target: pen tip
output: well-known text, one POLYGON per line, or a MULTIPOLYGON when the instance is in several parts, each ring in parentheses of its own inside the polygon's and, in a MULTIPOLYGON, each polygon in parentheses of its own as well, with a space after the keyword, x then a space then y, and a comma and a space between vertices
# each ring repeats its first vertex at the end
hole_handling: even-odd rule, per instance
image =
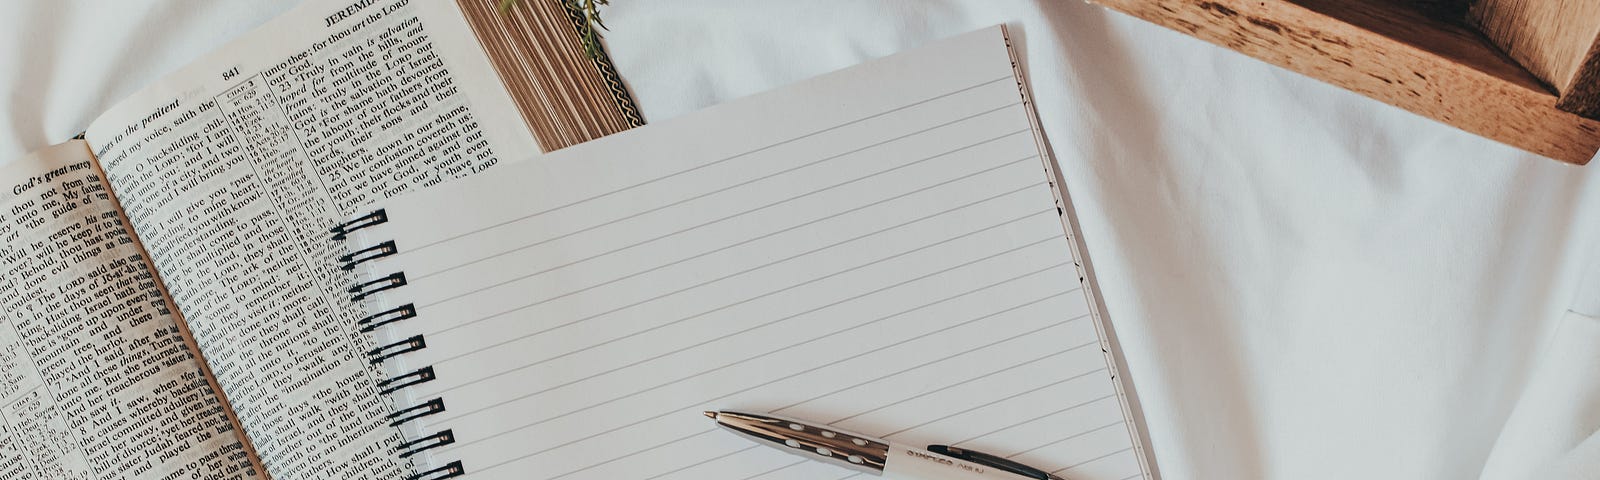
POLYGON ((703 413, 706 417, 711 419, 716 420, 718 416, 718 412, 714 411, 704 411, 703 413))

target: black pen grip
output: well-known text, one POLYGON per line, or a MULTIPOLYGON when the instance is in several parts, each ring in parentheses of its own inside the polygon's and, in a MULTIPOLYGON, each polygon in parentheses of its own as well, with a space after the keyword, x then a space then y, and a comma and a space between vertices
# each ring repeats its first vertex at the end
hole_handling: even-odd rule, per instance
POLYGON ((927 450, 935 453, 1002 470, 1039 480, 1050 480, 1054 478, 1047 472, 1001 457, 976 451, 945 445, 928 445, 927 450))

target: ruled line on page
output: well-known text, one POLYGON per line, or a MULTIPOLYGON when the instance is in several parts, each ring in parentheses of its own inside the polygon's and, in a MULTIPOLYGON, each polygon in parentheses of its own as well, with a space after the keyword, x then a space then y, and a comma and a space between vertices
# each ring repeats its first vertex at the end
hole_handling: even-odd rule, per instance
MULTIPOLYGON (((1060 351, 995 370, 985 372, 962 381, 912 396, 903 398, 890 403, 857 413, 832 420, 826 423, 837 424, 851 420, 908 402, 946 391, 950 389, 988 378, 993 375, 1006 372, 1046 360, 1054 359, 1077 349, 1077 347, 1060 351)), ((1074 379, 1103 370, 1104 368, 1094 370, 1069 378, 1074 379)), ((783 410, 806 402, 799 402, 777 409, 783 410)), ((813 398, 806 401, 816 400, 813 398)))
MULTIPOLYGON (((1053 412, 957 442, 950 442, 951 445, 962 445, 982 437, 1020 425, 1087 406, 1116 396, 1116 394, 1109 394, 1081 402, 1053 412)), ((1076 432, 1064 437, 1053 439, 1049 443, 1018 452, 1001 454, 1004 458, 1011 458, 1112 427, 1125 424, 1125 420, 1112 423, 1076 432)), ((888 440, 893 440, 895 436, 910 430, 933 424, 954 416, 950 415, 932 421, 928 421, 915 426, 876 436, 888 440)), ((808 463, 809 460, 802 459, 766 471, 745 477, 745 480, 758 478, 778 471, 808 463)), ((1130 446, 1051 472, 1057 473, 1120 453, 1130 450, 1130 446)), ((668 473, 673 473, 726 457, 737 453, 754 449, 762 445, 753 445, 709 460, 686 466, 668 473)), ((1077 375, 1062 381, 1054 382, 1052 385, 1083 377, 1090 374, 1105 372, 1107 368, 1100 368, 1093 371, 1077 375)), ((858 477, 861 472, 854 472, 838 478, 841 480, 858 477)), ((1008 400, 1022 395, 1018 394, 1000 400, 1008 400)), ((843 420, 837 420, 824 423, 835 424, 843 420)), ((998 401, 984 404, 988 407, 998 401)), ((667 474, 661 474, 650 479, 658 478, 667 474)), ((1023 394, 1039 390, 1037 388, 1023 394)), ((967 410, 960 413, 969 413, 967 410)))
MULTIPOLYGON (((749 268, 727 275, 695 284, 576 320, 578 322, 666 297, 729 278, 745 274, 832 248, 937 217, 952 212, 1038 187, 1047 182, 1040 182, 913 219, 871 232, 863 234, 749 268)), ((436 334, 450 331, 529 308, 658 270, 679 263, 675 262, 632 273, 596 284, 501 311, 449 326, 426 334, 436 334)), ((884 261, 902 256, 1023 220, 1033 216, 1054 211, 1052 207, 1023 215, 958 236, 949 238, 911 250, 902 251, 878 261, 884 261)), ((878 262, 873 262, 859 267, 864 267, 878 262)))
MULTIPOLYGON (((693 433, 676 438, 641 449, 637 449, 619 456, 547 478, 551 480, 562 478, 600 466, 618 461, 691 438, 719 431, 720 428, 712 426, 693 433)), ((909 430, 981 408, 1053 387, 1084 376, 1104 370, 1100 369, 1035 387, 1025 391, 1009 395, 970 409, 929 421, 900 431, 909 430)), ((1091 403, 1112 396, 1108 396, 1093 400, 1068 408, 1068 410, 1091 403)), ((1095 344, 1096 342, 1092 342, 1072 348, 1072 350, 1095 344)), ((779 413, 783 410, 799 404, 795 404, 788 407, 780 408, 770 413, 779 413)), ((839 421, 829 421, 824 424, 835 424, 839 421)), ((892 433, 882 438, 895 435, 892 433)))
MULTIPOLYGON (((1114 398, 1117 394, 1111 393, 1076 405, 1042 414, 1036 416, 1022 421, 1016 422, 964 439, 953 442, 953 444, 963 444, 1022 425, 1043 419, 1048 417, 1067 412, 1079 407, 1107 399, 1114 398)), ((1097 341, 1090 344, 1097 344, 1097 341)))
MULTIPOLYGON (((1009 282, 1018 278, 1023 278, 1041 272, 1063 267, 1065 264, 1058 264, 1042 269, 1038 272, 1030 272, 1011 279, 975 289, 877 318, 854 326, 802 341, 760 354, 724 364, 714 368, 651 387, 629 395, 634 395, 695 378, 701 375, 734 366, 748 361, 778 353, 864 327, 950 301, 978 291, 986 290, 995 286, 1009 282)), ((644 363, 644 361, 637 361, 625 366, 577 379, 505 400, 473 410, 450 416, 440 417, 441 422, 464 417, 501 406, 522 399, 538 395, 620 370, 625 368, 644 363)), ((883 347, 887 348, 903 343, 940 333, 939 331, 933 331, 883 347)), ((1040 241, 995 254, 978 261, 1008 253, 1043 243, 1040 241)), ((984 319, 989 317, 984 316, 950 327, 951 328, 984 319)), ((440 392, 441 395, 463 387, 457 386, 440 392)), ((617 401, 628 396, 610 399, 602 404, 617 401)), ((856 357, 847 357, 832 363, 839 363, 856 357)), ((1079 291, 1081 287, 1068 290, 1064 293, 1079 291)), ((679 353, 689 349, 685 348, 668 353, 679 353)), ((503 375, 516 370, 511 370, 497 375, 503 375)), ((800 373, 783 378, 791 378, 800 373)), ((872 352, 863 352, 859 356, 872 352)), ((555 419, 551 418, 538 423, 555 419)))
MULTIPOLYGON (((850 180, 810 191, 781 200, 667 233, 608 251, 512 278, 493 284, 462 292, 420 305, 420 307, 428 307, 441 304, 492 288, 587 261, 715 224, 836 188, 909 167, 950 154, 1019 134, 1028 130, 1024 129, 999 136, 850 180)), ((693 257, 682 259, 689 260, 835 218, 841 215, 854 212, 935 188, 944 186, 1036 158, 1036 153, 1021 158, 889 198, 869 203, 734 244, 693 257)), ((665 206, 588 227, 572 232, 525 245, 417 277, 418 281, 439 274, 568 237, 628 220, 643 214, 663 210, 665 206)))
MULTIPOLYGON (((823 394, 812 397, 802 401, 793 403, 779 408, 778 410, 784 410, 816 400, 840 393, 866 385, 879 379, 867 380, 823 394)), ((935 420, 935 421, 942 420, 961 413, 965 413, 980 407, 990 405, 1006 399, 1002 399, 991 402, 944 417, 935 420)), ((1063 325, 1084 317, 1080 316, 1063 320, 1046 328, 1063 325)), ((1075 346, 1062 351, 1064 353, 1076 350, 1093 344, 1098 342, 1089 342, 1081 345, 1075 346)), ((926 425, 926 423, 910 427, 885 435, 889 436, 926 425)), ((1091 371, 1061 380, 1063 382, 1079 378, 1095 372, 1091 371)), ((829 423, 837 423, 843 421, 842 419, 828 422, 829 423)))
MULTIPOLYGON (((794 142, 877 118, 1007 80, 1015 80, 1014 73, 1008 75, 931 97, 899 107, 877 113, 770 144, 641 182, 528 214, 524 216, 472 230, 410 248, 409 253, 424 250, 461 237, 501 226, 505 224, 540 215, 622 192, 645 185, 724 163, 728 161, 794 142)), ((998 110, 1008 107, 1021 104, 1020 100, 993 110, 998 110)), ((394 255, 398 257, 407 252, 401 252, 394 255)), ((929 129, 945 126, 942 124, 929 129)), ((915 135, 919 131, 905 136, 915 135)))
POLYGON ((1047 443, 1024 450, 1006 455, 1006 458, 1012 458, 1055 445, 1092 433, 1112 427, 1126 424, 1126 420, 1120 420, 1102 426, 1080 432, 1070 436, 1054 439, 1047 443))
POLYGON ((1081 461, 1077 463, 1051 472, 1051 473, 1055 474, 1069 470, 1115 455, 1125 452, 1131 451, 1133 447, 1129 446, 1087 460, 1081 461))
MULTIPOLYGON (((921 310, 1019 279, 1061 267, 1065 264, 1057 264, 1006 280, 974 289, 888 315, 869 321, 785 346, 781 348, 725 364, 711 371, 718 370, 763 357, 870 326, 917 311, 921 310)), ((449 417, 440 417, 440 421, 446 421, 467 416, 501 406, 505 404, 551 391, 663 357, 683 352, 701 345, 696 345, 679 349, 648 359, 639 361, 533 392, 449 417)), ((701 374, 697 374, 654 387, 653 389, 691 379, 701 374)), ((938 332, 931 333, 911 338, 899 343, 915 340, 938 332)), ((464 384, 440 393, 442 394, 466 386, 464 384)), ((1069 290, 1065 293, 1079 291, 1082 287, 1069 290)), ((520 368, 501 373, 502 375, 527 367, 520 368)))
MULTIPOLYGON (((1014 399, 1023 395, 1034 393, 1042 389, 1062 384, 1074 380, 1098 373, 1105 372, 1107 368, 1101 368, 1078 374, 1032 389, 1007 396, 996 401, 985 404, 979 407, 992 405, 999 402, 1014 399)), ((672 471, 651 477, 652 479, 672 473, 705 464, 740 453, 764 447, 759 444, 751 444, 751 445, 708 459, 679 468, 672 471)), ((1027 361, 1004 369, 988 372, 960 383, 964 384, 976 380, 986 378, 991 375, 997 374, 1027 364, 1033 363, 1048 358, 1052 357, 1093 344, 1089 343, 1068 350, 1027 361)), ((822 423, 830 425, 837 425, 851 418, 854 418, 869 412, 862 412, 856 414, 841 418, 830 420, 822 423)), ((1059 413, 1072 410, 1093 403, 1107 397, 1101 397, 1078 404, 1056 412, 1059 413)), ((1105 427, 1101 427, 1087 431, 1078 433, 1062 440, 1073 438, 1112 426, 1108 425, 1105 427)), ((955 415, 952 415, 924 423, 906 430, 913 429, 947 419, 955 415)), ((893 436, 904 431, 899 432, 893 432, 885 435, 881 435, 880 438, 888 439, 893 436)), ((785 407, 774 410, 770 413, 780 413, 784 410, 791 407, 785 407)), ((971 410, 965 410, 956 414, 966 413, 970 413, 971 410)), ((714 428, 705 431, 710 433, 718 430, 714 428)), ((662 444, 650 448, 659 448, 667 444, 662 444)), ((933 392, 928 392, 916 397, 921 397, 933 392)), ((629 455, 641 453, 641 452, 635 452, 629 455)), ((804 463, 803 461, 794 464, 804 463)), ((902 402, 894 402, 897 404, 902 402)), ((1120 422, 1112 425, 1120 424, 1120 422)))
POLYGON ((660 473, 646 478, 643 480, 652 480, 683 471, 692 468, 707 464, 764 446, 757 444, 751 444, 751 445, 724 453, 715 457, 687 465, 665 472, 660 473))
MULTIPOLYGON (((685 348, 672 351, 624 366, 630 366, 660 358, 768 326, 866 297, 978 263, 1025 248, 1021 247, 959 264, 954 266, 882 287, 777 319, 719 336, 685 348)), ((454 390, 485 381, 498 376, 519 371, 620 341, 641 335, 725 309, 787 289, 782 289, 743 301, 727 304, 689 316, 681 318, 643 330, 556 356, 543 359, 491 376, 456 385, 444 391, 454 390)), ((952 300, 1031 276, 1065 266, 1064 262, 1020 274, 1016 276, 965 291, 906 311, 901 314, 952 300)), ((444 419, 460 417, 483 410, 479 409, 451 417, 440 417, 444 419)), ((812 280, 788 288, 806 285, 817 280, 812 280)), ((863 327, 873 322, 858 325, 854 328, 863 327)), ((884 318, 892 318, 898 314, 884 318)))
MULTIPOLYGON (((721 281, 769 266, 791 260, 835 246, 859 240, 875 234, 888 231, 923 220, 938 216, 936 213, 875 232, 839 242, 770 263, 766 265, 756 267, 698 283, 673 292, 669 292, 626 305, 621 306, 605 311, 553 325, 522 335, 505 339, 493 344, 483 347, 489 348, 507 344, 536 336, 612 313, 616 311, 628 308, 686 291, 721 281)), ((934 247, 946 242, 952 241, 1015 222, 1025 220, 1024 216, 964 235, 955 237, 914 250, 905 251, 895 255, 827 274, 801 282, 774 289, 765 293, 730 303, 724 304, 702 312, 672 322, 673 324, 712 313, 760 299, 792 289, 807 285, 884 262, 916 251, 934 247)), ((570 292, 554 297, 543 299, 517 309, 526 308, 558 298, 578 293, 629 278, 661 268, 662 265, 645 271, 639 272, 598 284, 578 291, 570 292)), ((948 209, 939 213, 950 213, 1015 193, 1014 191, 978 200, 959 206, 948 209)), ((994 256, 990 256, 976 260, 964 262, 912 280, 920 279, 957 268, 965 267, 994 256)), ((725 247, 667 264, 676 264, 735 246, 735 244, 725 247)), ((468 356, 470 352, 438 359, 436 363, 446 362, 468 356)), ((1048 214, 1049 210, 1047 207, 1029 215, 1039 215, 1048 214)), ((427 332, 431 335, 460 327, 451 327, 434 332, 427 332)), ((465 326, 478 321, 477 320, 460 325, 465 326)), ((650 328, 654 330, 667 325, 650 328)), ((502 315, 511 311, 496 313, 502 315)), ((863 294, 850 298, 859 298, 863 294)))
MULTIPOLYGON (((1031 331, 945 357, 940 358, 876 378, 870 381, 876 381, 902 374, 988 347, 1008 342, 1024 336, 1057 327, 1082 317, 1078 317, 1042 327, 1031 331)), ((672 409, 659 415, 571 441, 508 460, 485 469, 497 467, 525 458, 556 450, 579 442, 604 435, 676 413, 694 405, 672 409)), ((969 323, 1060 296, 1062 294, 1056 294, 1020 305, 966 322, 969 323)), ((790 378, 795 375, 786 377, 720 397, 696 403, 695 405, 708 403, 727 398, 746 391, 790 378)), ((833 394, 860 386, 858 385, 837 390, 833 394)))
MULTIPOLYGON (((793 284, 777 288, 758 295, 722 305, 672 322, 677 323, 774 295, 792 289, 808 285, 913 253, 1010 224, 1026 218, 1048 212, 1044 210, 1011 219, 964 234, 936 242, 914 250, 898 252, 893 255, 793 284)), ((944 269, 823 306, 814 308, 785 318, 789 319, 824 308, 884 291, 897 286, 976 264, 1055 240, 1057 237, 1052 236, 1039 239, 976 259, 967 261, 944 269)), ((670 293, 566 322, 560 325, 541 330, 526 337, 544 333, 561 327, 580 323, 626 308, 720 280, 716 279, 670 293)), ((995 285, 989 285, 944 298, 900 313, 884 317, 869 323, 874 323, 937 304, 990 288, 995 285)), ((463 417, 479 411, 584 380, 580 379, 523 396, 506 400, 484 408, 446 417, 441 417, 441 420, 463 417)), ((478 382, 535 366, 549 360, 549 359, 528 364, 481 379, 455 386, 438 393, 442 394, 450 392, 478 382)), ((1064 261, 1035 271, 1025 273, 998 283, 1003 283, 1066 265, 1064 261)), ((438 364, 466 356, 466 354, 450 357, 434 363, 438 364)), ((500 342, 484 348, 485 349, 515 341, 514 340, 500 342)), ((579 350, 563 355, 570 355, 583 351, 579 350)))
MULTIPOLYGON (((677 206, 760 181, 774 178, 818 164, 836 157, 832 157, 801 165, 697 195, 552 237, 547 238, 488 256, 468 261, 417 276, 417 281, 486 261, 511 253, 538 246, 677 206)), ((885 169, 850 180, 814 190, 731 215, 723 218, 659 236, 654 239, 663 238, 771 207, 892 172, 901 170, 952 154, 1032 131, 1028 128, 1023 128, 922 158, 912 162, 885 169)), ((994 167, 951 180, 956 181, 987 172, 1000 167, 994 167)), ((502 227, 531 217, 505 222, 497 226, 502 227)), ((1006 165, 1038 157, 1034 154, 1006 165)), ((433 304, 442 303, 456 297, 450 297, 434 301, 433 304)), ((475 233, 468 233, 453 238, 460 239, 475 233)), ((942 186, 950 182, 943 182, 935 186, 942 186)))
MULTIPOLYGON (((883 438, 891 438, 897 435, 941 421, 946 420, 960 414, 968 413, 977 409, 994 405, 1006 399, 991 401, 990 402, 938 418, 924 422, 920 424, 902 428, 884 435, 883 438)), ((1079 403, 1066 408, 1060 411, 1067 411, 1105 399, 1113 397, 1116 394, 1107 394, 1107 395, 1079 403)), ((1099 342, 1092 342, 1073 348, 1081 348, 1085 346, 1094 344, 1099 342)), ((964 443, 964 441, 955 443, 964 443)))
MULTIPOLYGON (((618 311, 771 266, 780 263, 907 225, 939 215, 934 214, 874 232, 832 244, 766 264, 688 286, 684 288, 558 324, 517 338, 486 346, 483 350, 586 321, 618 311)), ((916 249, 899 252, 892 255, 797 283, 771 290, 763 294, 726 304, 717 307, 684 319, 693 318, 773 295, 791 289, 807 285, 911 254, 1018 222, 1050 211, 1045 209, 922 246, 916 249)), ((550 298, 510 310, 462 323, 458 326, 429 333, 433 335, 519 310, 625 279, 646 272, 639 272, 577 291, 550 298)), ((1056 237, 1048 237, 1043 239, 975 260, 962 263, 937 273, 974 264, 1051 240, 1056 237)), ((1008 195, 1015 192, 1010 192, 953 208, 945 212, 955 211, 968 206, 1008 195)), ((441 363, 469 355, 468 353, 440 359, 441 363)))
MULTIPOLYGON (((876 436, 887 440, 893 440, 894 437, 907 431, 934 423, 941 420, 947 419, 951 416, 947 416, 936 420, 925 422, 916 426, 902 429, 886 434, 876 436)), ((1055 413, 1067 411, 1086 406, 1105 399, 1110 398, 1115 396, 1115 394, 1110 394, 1081 402, 1061 410, 1055 413)), ((785 465, 782 467, 758 474, 747 477, 745 479, 753 479, 780 470, 799 465, 804 464, 811 460, 802 459, 801 460, 785 465)), ((856 472, 839 478, 842 480, 856 477, 862 475, 862 472, 856 472)), ((958 445, 964 442, 953 442, 952 445, 958 445)), ((1097 373, 1105 370, 1103 368, 1092 373, 1097 373)), ((1118 451, 1104 456, 1109 456, 1122 451, 1118 451)), ((998 401, 984 405, 987 406, 998 402, 998 401)), ((1008 397, 1000 400, 1007 400, 1012 399, 1008 397)), ((1099 457, 1090 461, 1096 460, 1104 457, 1099 457)), ((1052 473, 1059 472, 1066 469, 1062 469, 1052 473)), ((1081 375, 1073 378, 1081 377, 1081 375)), ((1068 469, 1073 468, 1068 466, 1068 469)), ((1055 382, 1062 383, 1064 382, 1055 382)))
MULTIPOLYGON (((997 370, 981 372, 962 381, 924 392, 860 412, 825 422, 826 424, 835 425, 869 414, 900 405, 910 401, 923 398, 996 375, 1063 356, 1071 350, 1063 350, 1013 364, 997 370)), ((753 443, 748 446, 722 454, 646 478, 645 480, 651 480, 684 470, 705 464, 747 451, 762 447, 762 445, 753 443)), ((805 402, 801 402, 776 409, 770 413, 780 413, 784 410, 805 402)), ((1072 379, 1106 370, 1101 368, 1070 378, 1072 379)))
MULTIPOLYGON (((749 480, 777 472, 806 462, 808 460, 803 459, 790 463, 746 477, 741 480, 749 480)), ((853 474, 846 478, 852 477, 858 475, 859 474, 853 474)))
MULTIPOLYGON (((824 363, 796 373, 777 378, 727 394, 668 409, 661 413, 645 419, 577 438, 555 446, 520 455, 477 470, 486 471, 527 458, 656 419, 681 412, 685 409, 727 398, 756 389, 873 353, 873 350, 824 363)), ((1085 315, 1047 325, 999 340, 970 348, 954 354, 941 357, 907 368, 877 377, 873 381, 891 377, 1036 333, 1087 317, 1085 315)), ((444 447, 446 452, 502 436, 510 432, 528 428, 553 420, 591 409, 624 398, 645 393, 661 387, 656 386, 610 400, 527 424, 521 425, 503 432, 444 447)), ((1065 295, 1068 291, 1062 291, 1001 310, 963 321, 960 325, 966 325, 1065 295)), ((932 331, 896 343, 896 345, 945 332, 932 331)), ((727 367, 723 366, 712 370, 694 374, 698 376, 727 367)))

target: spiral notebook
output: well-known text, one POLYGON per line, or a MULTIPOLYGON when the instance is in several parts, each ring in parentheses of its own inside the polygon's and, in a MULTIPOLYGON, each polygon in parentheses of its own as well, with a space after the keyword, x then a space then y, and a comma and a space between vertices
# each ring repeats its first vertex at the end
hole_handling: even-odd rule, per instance
POLYGON ((772 411, 912 444, 950 443, 1002 455, 1076 479, 1156 478, 1137 409, 1073 228, 1071 217, 1002 27, 994 27, 534 159, 380 203, 334 231, 351 246, 342 261, 353 274, 351 295, 372 313, 361 324, 375 335, 371 354, 389 378, 382 383, 406 439, 398 453, 414 460, 421 479, 839 479, 856 473, 759 447, 716 430, 699 412, 714 409, 772 411))

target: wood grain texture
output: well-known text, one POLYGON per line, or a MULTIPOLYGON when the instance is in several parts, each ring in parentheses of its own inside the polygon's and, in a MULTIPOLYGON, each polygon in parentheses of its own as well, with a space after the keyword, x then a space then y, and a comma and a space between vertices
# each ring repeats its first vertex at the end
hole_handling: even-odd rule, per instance
POLYGON ((1459 19, 1466 18, 1468 10, 1473 1, 1469 0, 1391 0, 1398 2, 1408 2, 1418 9, 1436 18, 1454 18, 1459 19))
POLYGON ((1375 0, 1090 0, 1100 4, 1286 68, 1485 137, 1564 162, 1586 164, 1600 149, 1600 122, 1557 109, 1557 95, 1463 22, 1439 20, 1412 5, 1375 0))
POLYGON ((1600 0, 1480 0, 1471 7, 1472 20, 1490 40, 1532 73, 1559 92, 1558 108, 1600 120, 1600 0))
POLYGON ((1596 37, 1594 44, 1584 58, 1568 89, 1562 92, 1557 104, 1558 108, 1593 119, 1600 119, 1600 37, 1596 37))

